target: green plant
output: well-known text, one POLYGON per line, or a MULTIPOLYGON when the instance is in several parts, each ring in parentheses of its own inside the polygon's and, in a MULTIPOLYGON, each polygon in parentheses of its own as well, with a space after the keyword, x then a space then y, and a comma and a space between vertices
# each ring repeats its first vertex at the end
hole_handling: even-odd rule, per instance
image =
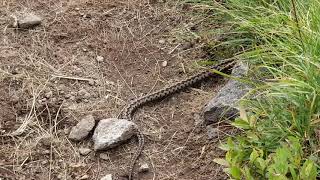
POLYGON ((238 59, 247 62, 250 66, 252 77, 256 77, 264 81, 255 81, 255 89, 241 102, 242 108, 241 116, 231 124, 243 131, 240 135, 229 138, 226 144, 221 147, 227 151, 225 160, 217 159, 215 161, 226 166, 226 172, 234 179, 316 179, 319 173, 319 138, 320 86, 320 0, 306 0, 302 1, 294 0, 228 0, 223 6, 216 3, 213 7, 229 20, 225 23, 233 29, 232 35, 222 46, 235 47, 242 45, 245 49, 237 55, 238 59))
POLYGON ((226 144, 222 145, 220 148, 227 151, 225 159, 215 159, 216 162, 227 167, 225 171, 234 179, 271 179, 277 180, 282 179, 289 179, 300 180, 315 179, 317 175, 317 168, 315 162, 311 159, 304 159, 304 152, 299 138, 293 136, 289 136, 277 146, 274 150, 266 149, 264 144, 258 144, 261 137, 259 137, 258 126, 255 116, 252 116, 248 119, 236 119, 233 125, 245 131, 245 136, 241 135, 234 138, 229 138, 226 144))

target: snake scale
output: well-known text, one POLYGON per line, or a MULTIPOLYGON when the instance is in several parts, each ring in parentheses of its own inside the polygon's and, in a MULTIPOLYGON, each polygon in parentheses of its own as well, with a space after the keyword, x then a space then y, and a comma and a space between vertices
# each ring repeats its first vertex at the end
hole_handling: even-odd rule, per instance
MULTIPOLYGON (((212 71, 209 70, 212 69, 219 71, 222 71, 228 69, 232 67, 235 61, 229 60, 223 62, 213 66, 209 69, 203 70, 197 73, 196 74, 174 84, 154 92, 138 98, 129 103, 124 109, 123 114, 122 112, 121 117, 122 119, 126 119, 132 121, 132 117, 134 112, 140 107, 145 104, 165 97, 186 88, 207 78, 213 75, 212 71)), ((136 152, 131 160, 131 163, 129 167, 129 171, 128 180, 132 180, 133 172, 135 164, 137 161, 143 150, 144 146, 144 142, 145 142, 143 134, 139 129, 140 128, 136 127, 139 144, 137 152, 136 152)))

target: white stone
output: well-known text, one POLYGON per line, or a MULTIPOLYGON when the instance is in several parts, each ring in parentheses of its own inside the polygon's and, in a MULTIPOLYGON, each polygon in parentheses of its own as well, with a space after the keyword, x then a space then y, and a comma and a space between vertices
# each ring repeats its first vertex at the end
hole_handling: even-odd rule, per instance
POLYGON ((97 56, 96 58, 97 62, 103 62, 104 61, 104 57, 102 56, 97 56))
POLYGON ((146 163, 145 163, 140 166, 138 171, 141 172, 148 172, 149 170, 149 165, 146 163))
POLYGON ((161 63, 162 67, 166 67, 168 63, 167 61, 164 61, 161 63))
POLYGON ((112 179, 112 174, 107 174, 109 175, 106 175, 99 180, 112 180, 113 178, 112 179))
POLYGON ((100 150, 112 148, 131 138, 135 133, 136 125, 132 122, 124 119, 110 118, 106 119, 100 120, 94 132, 93 138, 94 144, 94 150, 100 150))
POLYGON ((160 39, 159 42, 160 44, 164 44, 165 42, 165 40, 164 39, 160 39))

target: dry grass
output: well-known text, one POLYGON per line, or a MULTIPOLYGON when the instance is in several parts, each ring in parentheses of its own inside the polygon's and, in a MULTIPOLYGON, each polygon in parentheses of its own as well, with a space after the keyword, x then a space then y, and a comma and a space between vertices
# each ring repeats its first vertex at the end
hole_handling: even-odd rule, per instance
MULTIPOLYGON (((196 70, 191 64, 203 56, 201 43, 184 46, 198 37, 179 38, 182 31, 192 33, 189 28, 199 22, 199 28, 204 19, 190 18, 184 12, 191 11, 174 2, 151 4, 145 1, 91 1, 87 0, 71 1, 62 0, 54 1, 26 1, 4 0, 0 7, 0 27, 1 31, 0 52, 0 104, 4 108, 0 114, 0 176, 16 179, 78 179, 85 175, 89 175, 90 179, 97 179, 108 173, 121 174, 126 170, 128 162, 136 147, 136 142, 133 140, 126 144, 115 149, 101 153, 92 153, 87 156, 80 156, 77 150, 81 147, 91 147, 91 140, 76 143, 70 142, 67 137, 69 129, 84 115, 92 112, 97 120, 110 117, 117 117, 125 104, 131 99, 158 89, 174 81, 185 78, 196 70), (20 11, 33 12, 40 15, 44 18, 43 24, 35 29, 25 30, 16 30, 6 27, 10 15, 20 11), (167 61, 169 66, 161 67, 162 61, 167 61), (97 56, 104 56, 104 61, 97 61, 97 56), (100 158, 101 154, 109 158, 105 160, 100 158), (160 40, 166 40, 162 44, 160 40)), ((152 168, 151 172, 142 176, 141 179, 224 179, 221 169, 211 161, 222 153, 216 149, 217 140, 208 141, 202 129, 194 128, 195 120, 202 106, 216 90, 216 81, 200 86, 201 90, 190 90, 161 102, 155 106, 143 108, 135 118, 148 138, 146 148, 140 162, 148 162, 152 168)), ((229 127, 220 127, 223 131, 229 127)))

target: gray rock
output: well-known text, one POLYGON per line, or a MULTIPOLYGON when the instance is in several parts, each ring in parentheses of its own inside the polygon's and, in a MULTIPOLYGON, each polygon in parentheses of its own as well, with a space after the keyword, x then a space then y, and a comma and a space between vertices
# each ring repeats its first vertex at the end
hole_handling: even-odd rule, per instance
POLYGON ((112 180, 113 178, 112 179, 112 174, 108 174, 106 175, 99 180, 112 180))
POLYGON ((30 14, 25 14, 19 18, 17 20, 17 24, 19 28, 27 29, 41 24, 42 18, 36 15, 29 13, 30 14))
POLYGON ((110 118, 108 119, 104 119, 99 122, 94 132, 93 138, 94 144, 94 150, 100 150, 112 148, 118 145, 132 137, 135 134, 136 126, 133 122, 124 119, 110 118))
MULTIPOLYGON (((239 109, 238 105, 239 101, 251 88, 247 85, 241 82, 234 80, 229 80, 229 81, 224 87, 220 89, 216 96, 204 107, 202 114, 204 120, 204 124, 207 125, 218 122, 218 121, 226 119, 231 119, 235 118, 238 114, 239 113, 239 109)), ((246 76, 248 71, 248 67, 244 64, 240 63, 233 68, 232 75, 233 76, 240 78, 246 76)))
POLYGON ((76 141, 78 141, 82 140, 87 137, 90 132, 94 128, 95 124, 95 121, 92 115, 88 115, 81 119, 80 121, 77 125, 72 128, 69 135, 69 139, 76 141))
POLYGON ((146 163, 143 164, 139 167, 138 172, 148 172, 149 170, 150 169, 148 164, 146 163))

